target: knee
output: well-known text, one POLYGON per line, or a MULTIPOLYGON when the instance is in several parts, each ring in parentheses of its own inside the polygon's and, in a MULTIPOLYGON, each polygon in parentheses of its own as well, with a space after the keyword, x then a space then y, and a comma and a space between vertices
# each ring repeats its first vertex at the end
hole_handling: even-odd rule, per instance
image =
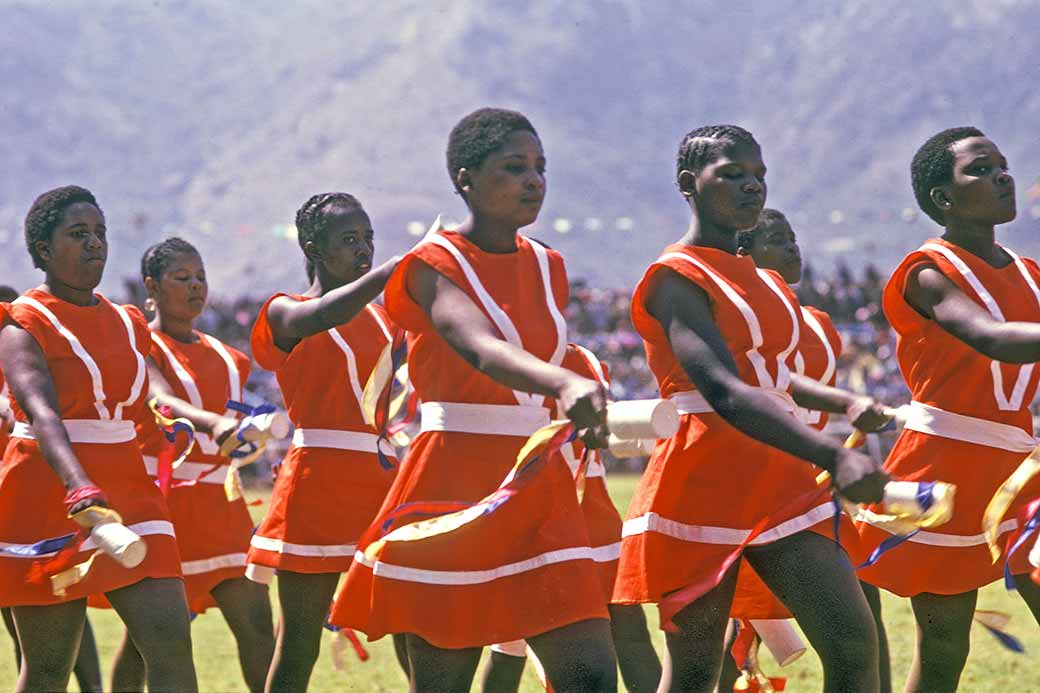
POLYGON ((553 682, 554 689, 560 691, 614 691, 617 687, 617 666, 613 652, 610 647, 600 647, 589 649, 573 662, 568 667, 562 681, 553 682))
POLYGON ((862 623, 857 623, 848 628, 842 630, 839 636, 827 639, 826 644, 817 648, 820 656, 825 666, 831 666, 840 667, 844 670, 866 669, 876 667, 878 658, 878 638, 876 628, 873 619, 864 619, 862 623))
POLYGON ((301 662, 315 662, 319 656, 322 631, 321 625, 316 628, 306 628, 284 621, 279 631, 279 647, 282 659, 290 659, 301 662))
POLYGON ((938 631, 926 628, 921 628, 919 642, 919 646, 923 657, 931 661, 941 661, 944 667, 960 670, 967 661, 970 651, 970 632, 952 633, 948 630, 938 631))

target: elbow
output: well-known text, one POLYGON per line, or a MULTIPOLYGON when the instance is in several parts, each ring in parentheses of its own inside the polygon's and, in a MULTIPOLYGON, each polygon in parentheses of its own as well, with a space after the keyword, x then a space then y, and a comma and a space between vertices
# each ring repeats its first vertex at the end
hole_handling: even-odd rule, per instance
POLYGON ((724 419, 729 421, 736 417, 742 409, 742 399, 736 389, 727 383, 715 382, 701 388, 701 393, 716 413, 724 419))

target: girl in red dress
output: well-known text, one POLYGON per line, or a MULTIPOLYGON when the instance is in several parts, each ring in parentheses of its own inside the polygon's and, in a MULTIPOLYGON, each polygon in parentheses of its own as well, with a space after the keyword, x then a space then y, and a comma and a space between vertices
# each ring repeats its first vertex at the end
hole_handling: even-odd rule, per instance
MULTIPOLYGON (((593 429, 593 443, 604 439, 605 393, 601 384, 560 367, 568 344, 563 314, 569 288, 561 256, 517 232, 536 220, 545 194, 545 157, 535 129, 522 114, 499 109, 481 109, 461 119, 448 138, 448 170, 471 215, 457 230, 446 230, 438 222, 424 241, 406 256, 386 287, 386 306, 392 318, 409 331, 409 375, 422 402, 422 432, 414 439, 372 531, 377 534, 389 514, 405 504, 445 501, 477 502, 496 491, 514 465, 526 438, 550 421, 549 397, 579 429, 593 429)), ((362 545, 333 608, 332 621, 376 637, 404 632, 412 687, 416 691, 468 691, 484 644, 525 639, 539 657, 556 691, 604 691, 616 688, 616 670, 607 611, 573 479, 565 461, 558 454, 544 461, 516 494, 493 510, 449 533, 410 542, 389 542, 371 556, 362 545)))
MULTIPOLYGON (((138 310, 115 305, 94 291, 103 276, 108 247, 104 218, 93 195, 83 188, 69 186, 46 192, 35 201, 26 218, 26 241, 34 264, 45 272, 45 282, 5 307, 0 336, 0 363, 8 379, 16 423, 0 472, 0 606, 11 606, 24 656, 18 690, 65 690, 82 632, 87 595, 104 592, 133 636, 147 665, 150 690, 196 690, 188 616, 173 527, 160 492, 145 471, 132 422, 144 417, 148 378, 144 361, 152 350, 148 327, 138 310), (125 525, 142 537, 148 549, 142 563, 129 570, 105 554, 97 555, 84 579, 54 595, 49 581, 27 580, 38 559, 3 550, 13 545, 25 545, 77 531, 78 526, 69 516, 92 506, 110 507, 120 514, 125 525)), ((76 563, 85 561, 96 547, 90 538, 80 548, 76 563)))
POLYGON ((711 126, 690 131, 681 144, 678 160, 678 184, 692 211, 688 232, 653 264, 637 287, 632 300, 633 324, 643 337, 651 370, 656 374, 662 395, 673 399, 683 415, 678 435, 657 444, 626 518, 614 601, 624 603, 658 602, 685 586, 702 595, 673 614, 677 632, 666 632, 668 656, 660 690, 711 690, 717 682, 724 636, 738 574, 739 560, 722 570, 757 527, 761 531, 741 553, 757 574, 797 619, 824 663, 825 691, 870 691, 878 687, 876 634, 871 615, 850 563, 832 543, 832 501, 817 493, 815 465, 829 471, 840 493, 853 500, 880 500, 886 477, 874 462, 799 422, 792 397, 791 363, 803 324, 797 299, 778 275, 756 268, 751 258, 736 255, 736 231, 754 226, 766 200, 765 169, 760 148, 750 133, 736 126, 711 126))
MULTIPOLYGON (((883 309, 898 337, 897 357, 913 398, 909 419, 884 467, 899 478, 949 481, 957 485, 954 518, 937 529, 919 532, 872 566, 859 572, 863 580, 911 599, 918 630, 917 650, 906 690, 954 691, 969 652, 969 634, 979 588, 1002 577, 1003 561, 993 562, 981 531, 983 512, 996 490, 1036 445, 1029 405, 1036 393, 1040 371, 1033 366, 1040 358, 1040 274, 1036 261, 1021 257, 995 241, 995 226, 1015 219, 1014 182, 1000 148, 975 128, 964 127, 941 131, 921 146, 910 165, 914 193, 922 210, 945 229, 941 238, 931 239, 907 256, 893 274, 883 293, 883 309)), ((1013 556, 1009 565, 1022 598, 1040 621, 1040 586, 1029 580, 1028 545, 1013 556)), ((1001 538, 1014 537, 1021 511, 1040 494, 1040 479, 1035 479, 1024 488, 1000 525, 1001 538)), ((860 534, 873 545, 889 535, 865 524, 860 534)))
MULTIPOLYGON (((237 419, 225 407, 229 400, 242 401, 242 391, 251 367, 248 356, 193 328, 204 308, 208 292, 205 268, 196 248, 180 238, 170 238, 147 249, 141 261, 142 279, 156 314, 149 325, 153 347, 148 362, 152 396, 172 409, 173 416, 190 419, 196 428, 195 444, 185 460, 175 469, 167 500, 176 533, 190 611, 199 615, 209 607, 218 605, 237 642, 240 663, 248 688, 255 693, 262 692, 275 645, 268 588, 245 578, 246 555, 254 527, 243 497, 229 502, 224 489, 230 458, 218 454, 219 443, 239 425, 237 419)), ((144 686, 144 666, 131 638, 125 637, 113 667, 112 690, 139 690, 144 686)), ((155 478, 163 435, 150 419, 137 428, 146 470, 155 478)))
POLYGON ((292 445, 277 475, 267 515, 251 539, 247 575, 258 581, 268 581, 277 569, 280 618, 275 652, 267 682, 268 690, 305 690, 319 652, 322 629, 340 576, 352 563, 358 540, 375 515, 394 477, 394 471, 383 467, 377 457, 377 432, 365 421, 361 409, 362 391, 383 348, 391 341, 394 328, 380 307, 370 303, 379 295, 397 260, 392 259, 373 270, 374 233, 368 216, 355 197, 345 193, 329 193, 312 196, 295 215, 299 242, 306 257, 311 284, 303 295, 275 294, 262 308, 250 336, 255 360, 263 367, 275 372, 295 432, 292 445))

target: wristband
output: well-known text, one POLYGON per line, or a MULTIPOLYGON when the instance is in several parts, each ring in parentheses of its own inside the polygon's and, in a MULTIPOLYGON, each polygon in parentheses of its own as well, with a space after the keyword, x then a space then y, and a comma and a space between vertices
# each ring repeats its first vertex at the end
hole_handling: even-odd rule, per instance
POLYGON ((81 486, 68 492, 64 498, 64 503, 67 510, 71 510, 72 507, 85 500, 92 499, 96 499, 108 506, 108 499, 105 493, 99 487, 92 485, 87 486, 81 486))

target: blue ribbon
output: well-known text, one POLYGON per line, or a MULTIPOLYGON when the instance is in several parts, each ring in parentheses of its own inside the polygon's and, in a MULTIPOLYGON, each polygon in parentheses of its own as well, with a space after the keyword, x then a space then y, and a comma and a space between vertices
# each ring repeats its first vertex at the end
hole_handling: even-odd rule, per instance
POLYGON ((36 557, 58 552, 69 544, 77 534, 75 532, 59 537, 42 540, 31 544, 17 544, 0 548, 0 552, 23 557, 36 557))
MULTIPOLYGON (((246 415, 244 421, 252 417, 270 413, 277 411, 277 407, 273 404, 265 403, 255 406, 251 406, 244 403, 229 399, 226 404, 226 408, 246 415)), ((257 451, 258 447, 254 442, 245 440, 242 436, 242 432, 244 427, 240 425, 235 434, 237 439, 245 447, 240 447, 230 452, 229 456, 233 458, 243 458, 253 454, 257 451)))
POLYGON ((934 504, 934 492, 935 482, 919 482, 916 497, 916 501, 923 511, 927 511, 934 504))
POLYGON ((1025 652, 1025 647, 1016 637, 1006 632, 995 629, 985 623, 979 623, 1007 649, 1020 654, 1025 652))
POLYGON ((918 530, 904 535, 893 535, 887 538, 878 545, 866 560, 861 565, 857 566, 857 570, 872 566, 880 559, 880 557, 889 551, 917 534, 918 530))
POLYGON ((1040 525, 1040 508, 1039 508, 1027 522, 1018 538, 1007 553, 1004 565, 1004 576, 1005 586, 1008 591, 1012 591, 1017 589, 1017 585, 1014 577, 1011 573, 1010 562, 1012 556, 1037 530, 1040 525))
POLYGON ((383 469, 389 471, 394 469, 396 465, 383 450, 383 443, 392 447, 392 443, 389 439, 388 429, 390 424, 390 407, 395 376, 407 357, 407 341, 403 332, 395 335, 395 341, 399 340, 398 344, 391 343, 391 360, 390 381, 387 385, 382 399, 379 404, 382 415, 376 448, 378 462, 383 469))

